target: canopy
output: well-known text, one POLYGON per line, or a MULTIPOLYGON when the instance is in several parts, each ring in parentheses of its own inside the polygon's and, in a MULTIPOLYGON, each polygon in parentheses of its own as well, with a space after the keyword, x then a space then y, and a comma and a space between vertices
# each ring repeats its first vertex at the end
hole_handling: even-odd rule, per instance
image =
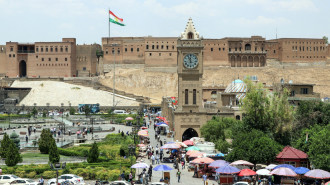
POLYGON ((277 166, 276 164, 271 164, 267 166, 266 169, 271 170, 277 166))
POLYGON ((209 164, 213 162, 214 162, 214 160, 210 158, 206 157, 201 157, 203 158, 197 158, 190 162, 197 164, 209 164))
POLYGON ((326 171, 319 169, 314 169, 316 170, 311 170, 306 173, 305 174, 304 176, 317 179, 329 179, 330 177, 330 173, 326 171))
POLYGON ((166 165, 159 165, 153 168, 154 171, 169 171, 174 169, 166 165))
POLYGON ((147 168, 150 166, 145 163, 137 163, 133 165, 132 164, 131 168, 147 168))
POLYGON ((176 141, 175 143, 181 146, 182 147, 189 147, 187 145, 182 142, 176 141))
POLYGON ((270 173, 274 175, 285 176, 297 176, 297 175, 292 169, 284 167, 280 167, 276 169, 275 169, 270 173))
POLYGON ((126 120, 135 120, 131 117, 127 117, 127 118, 124 119, 126 120))
POLYGON ((277 165, 274 169, 273 167, 274 170, 282 167, 288 168, 292 170, 296 169, 295 168, 294 166, 287 164, 279 164, 281 165, 277 165))
POLYGON ((311 171, 307 168, 303 167, 298 167, 294 169, 294 172, 298 174, 304 174, 309 171, 311 171))
POLYGON ((166 144, 161 147, 161 149, 176 149, 181 148, 181 146, 177 144, 173 143, 169 144, 166 144))
POLYGON ((149 135, 147 130, 142 130, 138 132, 138 135, 141 136, 148 137, 149 135))
POLYGON ((326 185, 330 185, 330 181, 329 181, 324 184, 326 185))
POLYGON ((242 165, 253 166, 255 165, 247 161, 243 160, 237 160, 239 161, 235 161, 230 164, 231 165, 233 166, 238 165, 242 165))
POLYGON ((190 146, 194 145, 194 142, 190 140, 187 140, 182 142, 188 146, 190 146))
POLYGON ((217 160, 209 164, 209 167, 218 168, 229 165, 229 163, 227 161, 223 160, 217 160))
POLYGON ((190 156, 191 154, 196 153, 202 153, 200 151, 194 150, 190 150, 186 152, 186 155, 190 156))
POLYGON ((157 126, 164 125, 168 125, 164 122, 160 122, 155 124, 157 126))
POLYGON ((257 170, 256 173, 259 175, 266 176, 270 176, 271 175, 269 170, 265 169, 259 169, 261 170, 257 170))
POLYGON ((201 157, 206 153, 200 152, 195 152, 191 154, 190 153, 189 157, 201 157))
POLYGON ((241 171, 237 168, 229 165, 221 167, 217 169, 216 168, 216 172, 222 174, 233 174, 238 173, 241 171))
POLYGON ((196 146, 191 146, 187 148, 186 147, 186 151, 194 150, 201 151, 199 150, 201 149, 196 146))
POLYGON ((145 144, 139 144, 136 146, 141 147, 145 147, 145 144))
POLYGON ((245 169, 241 170, 238 174, 238 176, 251 176, 256 175, 256 172, 250 169, 245 169))

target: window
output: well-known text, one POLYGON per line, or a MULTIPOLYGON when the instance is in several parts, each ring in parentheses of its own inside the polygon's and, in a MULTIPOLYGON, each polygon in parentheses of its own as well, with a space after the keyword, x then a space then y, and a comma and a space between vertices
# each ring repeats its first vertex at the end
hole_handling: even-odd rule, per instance
POLYGON ((152 56, 152 53, 149 53, 149 56, 152 56))
POLYGON ((146 45, 146 49, 149 49, 149 45, 146 45))
POLYGON ((188 101, 188 89, 185 89, 185 104, 186 104, 190 103, 188 101))
POLYGON ((51 61, 51 58, 48 58, 48 61, 51 61))
POLYGON ((152 45, 152 49, 154 49, 154 45, 152 45))
POLYGON ((169 48, 167 44, 166 48, 168 51, 169 48))
POLYGON ((211 53, 213 50, 213 48, 211 48, 211 53))
POLYGON ((56 46, 55 48, 55 52, 58 52, 58 48, 56 46))
POLYGON ((235 47, 235 51, 237 51, 237 47, 235 47))
POLYGON ((139 48, 137 48, 137 52, 139 52, 139 48))
POLYGON ((162 44, 161 47, 162 50, 164 48, 162 44))
POLYGON ((11 57, 11 54, 9 54, 9 57, 11 57))
POLYGON ((50 51, 53 52, 53 47, 52 48, 51 46, 50 51))
POLYGON ((290 94, 290 96, 295 96, 295 91, 291 91, 290 94))
POLYGON ((276 53, 276 50, 273 50, 274 54, 276 53))
POLYGON ((120 50, 118 48, 117 53, 120 54, 120 50))
POLYGON ((174 46, 172 46, 172 49, 174 49, 174 46))
POLYGON ((169 53, 169 56, 172 56, 172 53, 169 53))
POLYGON ((58 61, 58 58, 55 58, 56 61, 58 61))
POLYGON ((219 51, 221 51, 221 48, 219 48, 219 51))
POLYGON ((86 67, 83 67, 83 71, 86 71, 86 67))
POLYGON ((13 57, 15 57, 15 54, 13 54, 13 57))
POLYGON ((195 106, 196 102, 196 89, 193 89, 193 103, 195 106))
POLYGON ((60 52, 63 52, 63 47, 61 47, 60 50, 60 52))
POLYGON ((36 55, 36 58, 38 58, 38 55, 36 55))
POLYGON ((229 48, 229 52, 231 52, 231 48, 229 48))
POLYGON ((125 48, 125 52, 127 52, 127 48, 125 48))
POLYGON ((68 52, 68 47, 66 47, 65 50, 65 52, 68 52))
POLYGON ((42 58, 42 61, 44 61, 44 58, 42 58))
POLYGON ((67 58, 65 58, 65 61, 67 61, 67 58))
POLYGON ((131 52, 133 52, 133 48, 131 48, 131 52))
POLYGON ((290 161, 286 161, 285 164, 288 164, 293 166, 296 167, 296 162, 290 161))
POLYGON ((13 51, 13 47, 10 47, 10 51, 13 51))
POLYGON ((188 34, 188 39, 193 39, 193 34, 194 33, 190 32, 188 34))
POLYGON ((161 56, 161 53, 159 53, 159 56, 161 56))
POLYGON ((36 48, 36 52, 39 52, 39 48, 37 46, 36 48))
POLYGON ((47 48, 46 46, 45 51, 48 52, 48 47, 47 48))
POLYGON ((225 51, 225 48, 223 48, 223 51, 225 51))
POLYGON ((301 88, 301 94, 308 94, 308 88, 301 88))
POLYGON ((41 52, 43 52, 43 47, 41 47, 41 52))
POLYGON ((156 49, 159 49, 159 46, 157 44, 156 49))
POLYGON ((306 161, 301 161, 300 164, 301 167, 306 167, 307 169, 308 166, 308 162, 306 161))
POLYGON ((251 49, 251 45, 250 44, 246 44, 245 47, 245 51, 250 51, 251 49))

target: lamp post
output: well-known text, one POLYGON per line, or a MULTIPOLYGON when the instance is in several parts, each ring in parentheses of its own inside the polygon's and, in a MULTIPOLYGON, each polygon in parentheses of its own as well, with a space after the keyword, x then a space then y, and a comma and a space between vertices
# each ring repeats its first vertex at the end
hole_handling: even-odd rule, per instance
POLYGON ((90 121, 92 125, 92 132, 91 130, 92 134, 92 140, 94 140, 93 134, 94 132, 94 126, 93 128, 94 120, 96 118, 92 118, 91 116, 90 121))
POLYGON ((58 185, 58 170, 65 169, 66 165, 66 162, 62 163, 54 163, 56 164, 50 163, 50 167, 52 170, 56 170, 56 185, 58 185))

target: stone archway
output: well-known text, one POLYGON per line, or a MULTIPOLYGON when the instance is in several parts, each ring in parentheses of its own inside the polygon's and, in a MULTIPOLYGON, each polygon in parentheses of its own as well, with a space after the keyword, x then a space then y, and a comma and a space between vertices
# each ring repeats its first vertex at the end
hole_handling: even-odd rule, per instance
POLYGON ((247 67, 247 56, 242 56, 242 62, 241 67, 247 67))
POLYGON ((230 59, 231 63, 231 67, 235 67, 236 63, 235 57, 236 58, 235 56, 231 56, 230 59))
POLYGON ((198 134, 196 130, 192 128, 189 128, 185 130, 182 135, 182 141, 188 140, 192 138, 193 137, 198 137, 198 134))
POLYGON ((20 60, 19 67, 19 77, 23 77, 27 76, 27 68, 26 63, 23 59, 21 62, 20 60))

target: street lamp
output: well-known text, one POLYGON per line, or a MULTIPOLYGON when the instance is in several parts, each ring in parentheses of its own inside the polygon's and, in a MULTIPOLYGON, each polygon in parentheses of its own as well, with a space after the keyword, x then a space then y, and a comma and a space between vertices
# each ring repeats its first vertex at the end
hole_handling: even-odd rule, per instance
POLYGON ((66 162, 62 163, 54 163, 56 164, 50 163, 50 167, 52 170, 56 170, 56 185, 58 185, 58 170, 65 169, 66 165, 66 162))
POLYGON ((94 133, 94 129, 93 124, 94 126, 94 119, 96 118, 92 118, 91 116, 90 121, 92 125, 92 132, 91 130, 92 134, 92 140, 94 140, 93 133, 94 133))

